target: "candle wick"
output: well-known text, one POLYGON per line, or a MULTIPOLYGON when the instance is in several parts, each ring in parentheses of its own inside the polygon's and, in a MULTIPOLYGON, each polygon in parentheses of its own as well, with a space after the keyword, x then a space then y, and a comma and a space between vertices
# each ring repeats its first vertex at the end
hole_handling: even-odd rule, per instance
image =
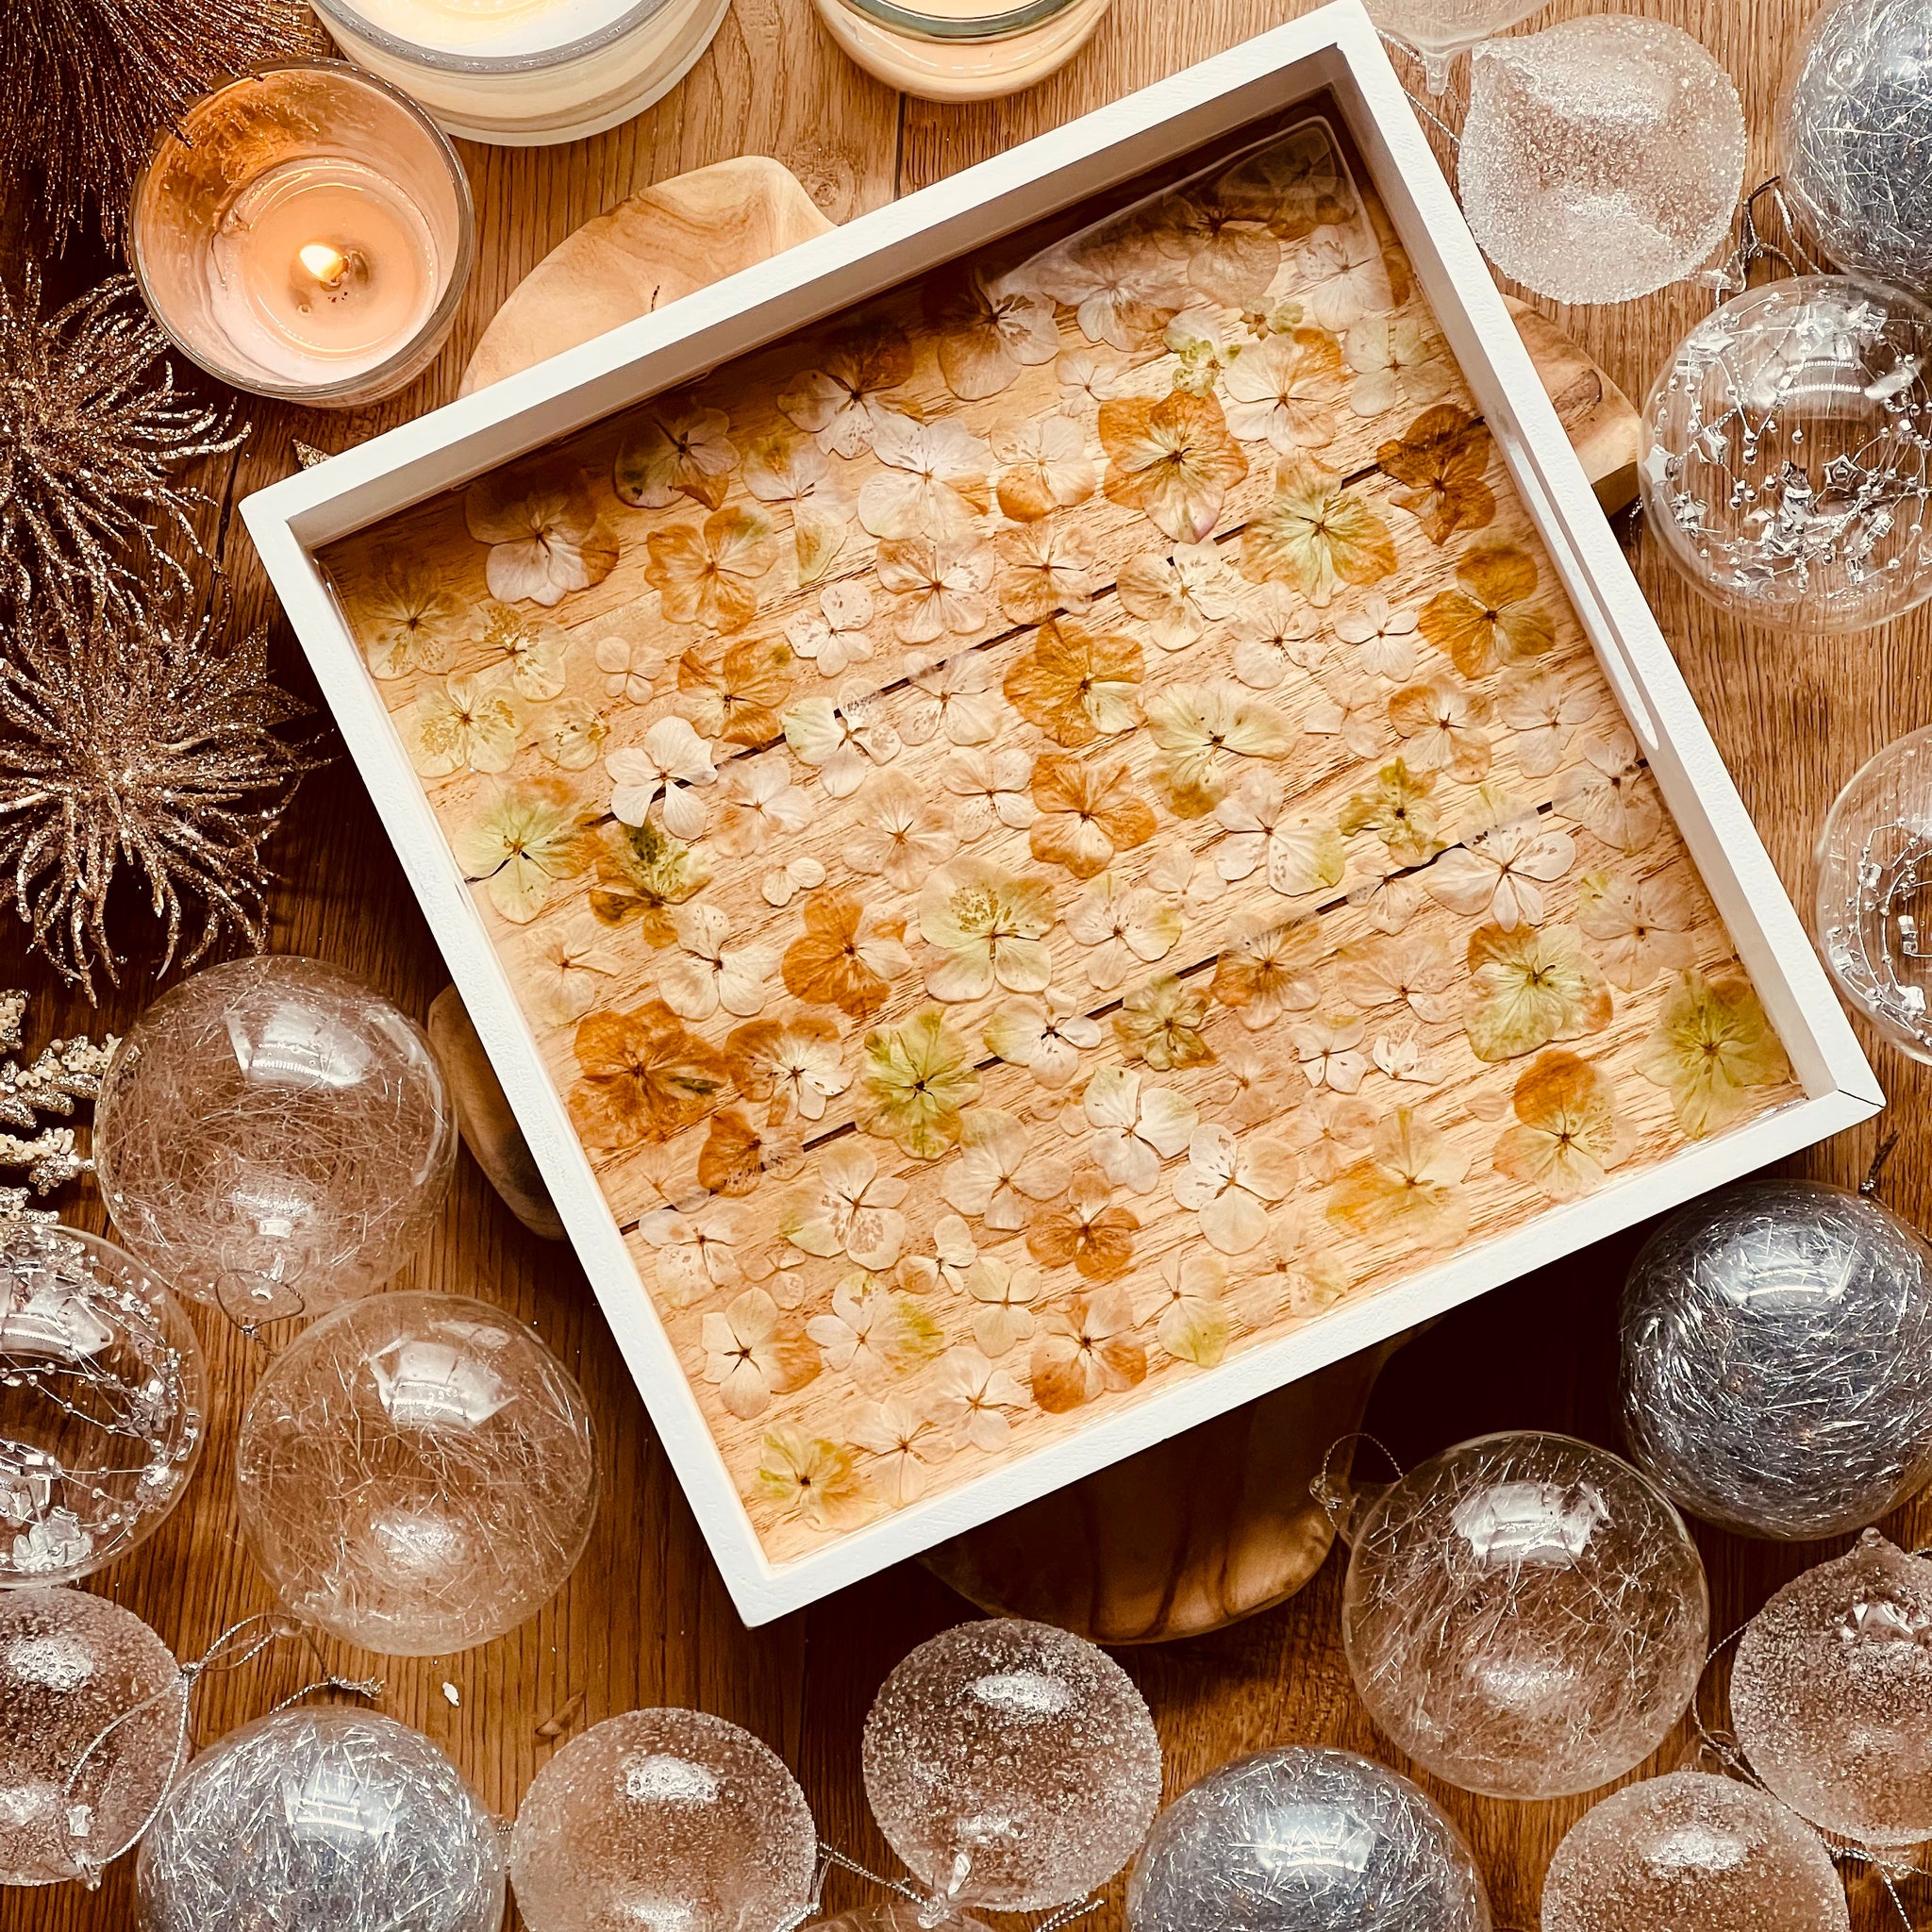
POLYGON ((344 255, 325 242, 312 242, 303 245, 297 252, 299 261, 314 280, 325 291, 334 291, 341 285, 353 264, 353 258, 344 255))

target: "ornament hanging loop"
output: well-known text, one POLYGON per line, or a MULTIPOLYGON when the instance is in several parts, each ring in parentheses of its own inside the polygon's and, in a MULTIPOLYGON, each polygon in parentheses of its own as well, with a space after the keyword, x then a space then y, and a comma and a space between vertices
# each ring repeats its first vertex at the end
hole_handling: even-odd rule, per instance
POLYGON ((1327 1518, 1335 1533, 1344 1544, 1353 1544, 1357 1528, 1369 1508, 1385 1494, 1391 1483, 1361 1485, 1355 1480, 1354 1461, 1357 1445, 1366 1443, 1379 1453, 1393 1473, 1391 1481, 1400 1479, 1406 1472, 1397 1458, 1377 1438, 1365 1431, 1355 1431, 1338 1438, 1327 1449, 1318 1474, 1309 1484, 1309 1494, 1327 1518))

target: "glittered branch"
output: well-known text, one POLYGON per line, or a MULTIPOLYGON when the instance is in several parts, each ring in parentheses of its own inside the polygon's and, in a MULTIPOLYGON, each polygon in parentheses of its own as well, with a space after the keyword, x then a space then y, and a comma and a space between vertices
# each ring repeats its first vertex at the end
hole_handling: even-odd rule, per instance
POLYGON ((185 8, 173 0, 0 0, 0 186, 13 200, 29 202, 58 241, 92 211, 104 239, 117 241, 125 220, 129 189, 158 131, 175 122, 191 103, 228 78, 260 64, 328 51, 308 9, 300 0, 198 0, 185 8))
POLYGON ((196 964, 223 938, 236 938, 258 951, 265 941, 267 875, 261 852, 303 774, 316 764, 303 742, 288 742, 275 729, 302 711, 267 675, 265 637, 258 632, 220 642, 212 614, 192 623, 166 607, 142 605, 79 625, 44 609, 16 631, 0 664, 0 862, 33 946, 92 998, 97 970, 112 981, 121 959, 108 935, 109 892, 118 876, 132 874, 164 933, 159 966, 196 964))
POLYGON ((115 277, 49 315, 43 313, 39 273, 30 267, 17 295, 0 281, 0 590, 24 611, 45 600, 84 620, 125 608, 152 576, 188 589, 189 572, 159 540, 175 537, 199 560, 208 561, 193 527, 192 513, 208 506, 203 493, 174 480, 180 465, 232 451, 248 433, 228 412, 177 398, 163 339, 135 295, 131 277, 115 277))

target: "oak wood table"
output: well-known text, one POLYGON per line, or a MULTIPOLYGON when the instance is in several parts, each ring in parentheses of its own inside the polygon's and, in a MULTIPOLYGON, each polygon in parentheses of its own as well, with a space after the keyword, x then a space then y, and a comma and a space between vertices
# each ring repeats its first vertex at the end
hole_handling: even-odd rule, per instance
MULTIPOLYGON (((562 1738, 608 1715, 653 1703, 698 1705, 759 1732, 794 1765, 826 1839, 878 1868, 890 1859, 865 1811, 858 1773, 859 1724, 890 1663, 970 1607, 917 1565, 907 1564, 754 1633, 740 1625, 571 1254, 525 1232, 466 1158, 436 1238, 399 1284, 483 1296, 531 1321, 580 1376, 599 1422, 608 1493, 589 1554, 563 1594, 502 1641, 448 1659, 380 1660, 328 1645, 334 1667, 387 1680, 379 1707, 432 1735, 506 1816, 562 1738)), ((808 0, 739 0, 708 55, 657 109, 601 138, 550 150, 465 149, 479 209, 479 262, 455 338, 434 371, 399 399, 348 417, 254 407, 255 435, 206 482, 218 502, 206 527, 232 575, 240 619, 276 619, 232 506, 294 466, 293 439, 334 450, 449 398, 486 322, 520 277, 571 229, 641 187, 737 153, 768 153, 791 167, 835 221, 909 191, 1278 23, 1300 0, 1210 0, 1186 9, 1124 0, 1072 66, 1031 93, 990 106, 947 109, 899 97, 845 62, 817 25, 808 0)), ((1636 568, 1787 883, 1802 900, 1820 816, 1857 762, 1932 712, 1932 615, 1853 640, 1789 639, 1745 628, 1704 607, 1672 575, 1649 536, 1625 533, 1636 568)), ((1386 1370, 1368 1424, 1405 1462, 1486 1428, 1549 1425, 1613 1443, 1614 1301, 1634 1237, 1592 1250, 1458 1310, 1386 1370)), ((1377 1736, 1350 1688, 1338 1633, 1339 1565, 1334 1557, 1307 1590, 1282 1607, 1208 1637, 1120 1654, 1149 1697, 1166 1747, 1170 1792, 1239 1752, 1274 1742, 1335 1742, 1405 1764, 1377 1736)), ((446 974, 359 782, 341 760, 307 785, 276 846, 275 946, 339 959, 422 1016, 446 974)), ((272 1597, 237 1541, 231 1474, 238 1421, 270 1356, 197 1309, 214 1389, 208 1453, 182 1508, 134 1558, 94 1579, 189 1657, 272 1597)), ((1739 81, 1752 125, 1752 183, 1770 174, 1775 91, 1809 10, 1808 0, 1645 0, 1628 8, 1678 22, 1710 48, 1739 81)), ((1502 1926, 1532 1928, 1548 1857, 1588 1800, 1534 1805, 1485 1801, 1430 1784, 1474 1845, 1502 1926)), ((1807 1158, 1806 1172, 1845 1183, 1863 1174, 1881 1133, 1898 1133, 1883 1192, 1907 1216, 1932 1223, 1932 1087, 1923 1071, 1873 1048, 1893 1111, 1807 1158)), ((1710 297, 1688 287, 1622 308, 1551 312, 1635 396, 1710 297)), ((52 1034, 126 1024, 156 983, 133 904, 121 908, 133 958, 96 1014, 21 953, 19 927, 0 923, 0 981, 31 988, 29 1048, 52 1034)), ((1839 1546, 1774 1547, 1699 1530, 1712 1585, 1714 1634, 1730 1631, 1781 1584, 1839 1546)), ((92 1896, 74 1887, 0 1896, 0 1932, 64 1932, 131 1925, 131 1858, 92 1896)), ((265 1710, 317 1672, 293 1645, 200 1687, 194 1730, 203 1742, 265 1710)), ((1854 1884, 1858 1932, 1898 1924, 1881 1891, 1854 1884)), ((1932 1510, 1921 1506, 1885 1526, 1903 1542, 1932 1537, 1932 1510)), ((291 687, 310 688, 284 626, 275 658, 291 687)), ((1687 1724, 1646 1769, 1684 1762, 1687 1724)), ((70 1218, 99 1226, 98 1206, 74 1189, 70 1218)), ((1907 1894, 1920 1923, 1932 1924, 1932 1887, 1907 1894)), ((830 1905, 856 1903, 858 1887, 835 1877, 830 1905)), ((1527 24, 1592 10, 1568 0, 1527 24)), ((1094 1926, 1119 1925, 1119 1886, 1094 1926)))

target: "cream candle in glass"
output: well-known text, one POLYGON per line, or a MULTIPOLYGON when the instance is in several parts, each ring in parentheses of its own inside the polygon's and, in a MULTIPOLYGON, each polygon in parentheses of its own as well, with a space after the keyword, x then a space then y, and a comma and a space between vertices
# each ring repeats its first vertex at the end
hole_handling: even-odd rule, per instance
POLYGON ((820 19, 847 56, 889 85, 922 98, 942 102, 995 98, 1031 88, 1072 59, 1096 31, 1112 0, 815 0, 820 19))
POLYGON ((722 24, 730 0, 311 0, 317 13, 344 53, 416 98, 452 134, 499 145, 539 145, 584 138, 632 118, 666 93, 702 55, 722 24))
POLYGON ((240 389, 328 408, 363 404, 397 391, 426 368, 448 334, 474 256, 474 220, 466 176, 451 145, 428 116, 386 82, 339 62, 305 62, 260 70, 198 101, 162 139, 132 193, 130 250, 142 290, 163 330, 193 361, 240 389))

